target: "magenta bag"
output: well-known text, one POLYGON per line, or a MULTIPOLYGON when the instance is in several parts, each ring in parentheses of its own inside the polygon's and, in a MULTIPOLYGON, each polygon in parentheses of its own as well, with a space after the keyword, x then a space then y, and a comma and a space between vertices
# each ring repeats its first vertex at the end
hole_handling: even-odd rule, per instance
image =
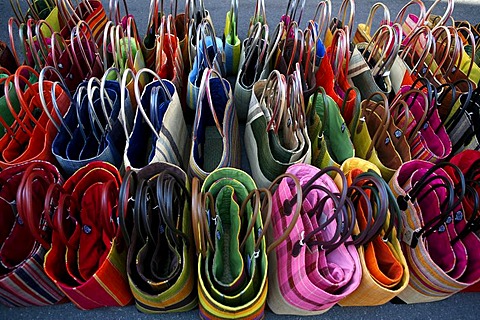
POLYGON ((408 108, 404 109, 394 117, 394 121, 399 128, 405 127, 405 122, 408 122, 407 128, 404 133, 410 146, 412 159, 416 159, 434 162, 447 158, 452 153, 452 143, 448 134, 441 120, 435 103, 437 95, 433 86, 427 80, 419 78, 412 86, 405 86, 401 87, 399 92, 392 103, 392 105, 398 100, 407 102, 408 108), (419 89, 411 89, 416 87, 417 83, 424 85, 419 89))
POLYGON ((397 296, 406 303, 432 302, 444 299, 480 280, 480 260, 478 254, 478 250, 458 238, 459 227, 455 221, 463 211, 462 204, 466 191, 465 179, 459 168, 449 163, 442 163, 435 165, 425 161, 415 160, 403 164, 395 174, 390 182, 391 189, 397 197, 397 201, 402 213, 404 224, 402 240, 402 247, 410 272, 410 280, 407 288, 397 296), (445 170, 450 170, 450 176, 445 170))
POLYGON ((295 177, 283 177, 273 195, 272 226, 269 231, 269 240, 278 239, 275 243, 276 247, 269 255, 269 290, 267 300, 270 309, 277 314, 306 315, 317 315, 325 312, 357 288, 360 284, 362 269, 357 251, 351 240, 351 233, 355 225, 354 209, 347 195, 346 178, 339 169, 330 167, 323 170, 304 164, 296 164, 287 169, 287 174, 295 177), (334 172, 341 176, 345 188, 340 192, 334 181, 328 174, 334 172))

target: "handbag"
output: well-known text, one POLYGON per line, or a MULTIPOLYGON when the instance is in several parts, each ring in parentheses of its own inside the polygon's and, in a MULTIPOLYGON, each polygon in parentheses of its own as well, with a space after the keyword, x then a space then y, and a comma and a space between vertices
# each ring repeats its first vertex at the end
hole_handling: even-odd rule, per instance
MULTIPOLYGON (((454 219, 454 223, 458 236, 452 241, 461 241, 465 246, 467 250, 467 264, 466 273, 473 272, 473 277, 468 280, 476 283, 469 286, 464 291, 478 292, 479 288, 478 276, 474 269, 477 264, 479 235, 480 225, 480 220, 478 216, 478 209, 480 205, 478 201, 478 193, 480 189, 477 182, 479 177, 478 170, 476 166, 479 162, 480 157, 478 151, 469 150, 465 150, 454 156, 449 162, 459 167, 465 177, 468 192, 462 201, 462 210, 455 211, 454 219)), ((455 184, 459 182, 453 170, 448 167, 446 169, 455 184)))
MULTIPOLYGON (((61 36, 65 39, 68 39, 74 27, 78 25, 83 20, 86 27, 87 25, 91 32, 88 36, 88 40, 93 41, 97 46, 101 45, 103 38, 103 31, 108 19, 106 12, 101 1, 97 0, 83 0, 77 3, 76 7, 69 1, 56 0, 56 4, 58 9, 58 16, 63 27, 60 31, 61 36)), ((83 28, 81 32, 85 32, 83 28)))
POLYGON ((387 25, 391 25, 390 12, 387 6, 381 2, 377 2, 371 7, 365 24, 361 23, 358 24, 356 31, 353 38, 353 43, 357 45, 364 42, 369 43, 372 39, 372 31, 374 35, 378 30, 372 29, 372 25, 375 15, 380 8, 383 12, 383 18, 380 23, 380 26, 387 25))
POLYGON ((270 45, 268 26, 258 23, 254 25, 250 36, 242 42, 242 46, 240 54, 239 69, 236 79, 234 92, 235 104, 238 116, 240 121, 245 121, 247 116, 253 87, 256 82, 263 78, 266 72, 269 74, 270 64, 272 56, 269 52, 272 53, 272 49, 270 45))
POLYGON ((353 241, 356 244, 362 268, 362 279, 358 288, 338 303, 343 306, 371 306, 385 304, 405 289, 409 281, 409 270, 397 236, 401 230, 401 223, 400 210, 388 185, 380 176, 380 171, 372 164, 366 164, 364 160, 355 160, 342 167, 346 176, 349 187, 348 194, 355 206, 357 224, 352 234, 353 241))
POLYGON ((1 213, 2 225, 0 229, 0 302, 8 307, 21 306, 36 306, 49 305, 63 302, 65 299, 64 295, 47 276, 43 267, 44 257, 51 244, 51 230, 46 223, 50 216, 49 210, 44 211, 45 205, 49 208, 49 204, 44 201, 50 184, 63 183, 62 178, 56 167, 45 161, 30 161, 6 169, 0 172, 0 178, 2 182, 0 186, 1 213))
POLYGON ((310 163, 312 150, 303 113, 304 107, 301 79, 299 68, 288 79, 277 70, 272 71, 268 79, 259 81, 254 85, 247 118, 244 138, 247 157, 252 171, 252 176, 259 187, 268 187, 275 178, 286 171, 289 166, 295 163, 310 163))
POLYGON ((189 311, 197 305, 196 278, 194 263, 194 244, 192 236, 192 222, 190 200, 191 189, 189 180, 185 172, 175 165, 164 162, 157 162, 145 166, 137 172, 129 170, 125 173, 119 196, 119 211, 120 223, 128 250, 127 260, 127 272, 130 288, 135 299, 137 309, 146 313, 160 313, 189 311))
POLYGON ((357 87, 361 95, 362 100, 366 99, 373 94, 377 92, 381 92, 389 97, 392 91, 392 87, 391 80, 389 75, 394 61, 397 56, 400 45, 396 35, 395 29, 387 25, 381 25, 368 43, 358 43, 355 47, 350 58, 349 67, 347 78, 353 85, 357 87))
POLYGON ((306 110, 308 132, 312 147, 312 159, 311 164, 319 168, 324 168, 330 166, 339 166, 347 159, 355 156, 355 151, 347 125, 341 115, 340 110, 333 99, 328 96, 323 88, 319 87, 313 96, 311 97, 306 110))
MULTIPOLYGON (((137 72, 134 82, 136 105, 136 111, 132 128, 128 128, 123 121, 127 141, 123 158, 124 167, 137 171, 148 164, 162 161, 177 165, 182 168, 186 168, 188 162, 189 142, 189 137, 178 94, 174 84, 167 80, 163 80, 151 70, 144 68, 137 72), (140 78, 145 75, 153 76, 155 81, 148 83, 141 94, 140 89, 140 78)), ((130 110, 128 104, 122 104, 121 109, 123 119, 130 110)), ((127 74, 122 79, 122 87, 126 85, 127 74)))
POLYGON ((457 232, 452 221, 467 191, 464 177, 459 168, 448 163, 434 164, 420 160, 413 160, 402 165, 392 178, 390 182, 390 187, 397 198, 397 202, 402 212, 403 222, 402 247, 410 272, 410 280, 406 289, 397 296, 405 303, 416 303, 442 300, 463 289, 477 281, 480 273, 475 266, 470 272, 466 272, 468 258, 465 244, 460 241, 453 241, 457 236, 457 232), (452 169, 459 183, 454 183, 446 171, 447 166, 452 169))
POLYGON ((351 87, 347 80, 350 55, 349 50, 350 42, 348 36, 349 31, 347 26, 346 30, 342 29, 337 29, 332 40, 332 46, 328 47, 326 51, 326 57, 321 60, 320 66, 316 73, 316 85, 323 87, 328 95, 333 98, 337 105, 343 105, 343 101, 346 100, 345 106, 342 115, 346 122, 349 123, 353 120, 353 114, 355 107, 356 99, 354 91, 350 91, 348 96, 345 96, 345 92, 351 87))
POLYGON ((236 75, 239 67, 241 47, 242 43, 238 36, 238 0, 231 0, 230 10, 226 13, 225 24, 223 39, 224 44, 225 60, 225 67, 226 75, 236 75))
MULTIPOLYGON (((355 147, 356 156, 362 159, 367 160, 375 164, 380 170, 382 177, 387 181, 391 178, 397 169, 405 162, 411 160, 411 155, 409 146, 406 141, 405 130, 408 128, 406 124, 399 126, 394 123, 392 118, 390 109, 395 107, 390 107, 387 99, 383 93, 375 93, 380 101, 374 102, 371 96, 362 102, 355 121, 350 126, 351 130, 352 140, 355 147)), ((409 109, 404 102, 399 102, 398 108, 409 109)))
POLYGON ((207 176, 211 172, 218 168, 225 167, 240 167, 241 162, 240 151, 239 131, 236 110, 234 105, 232 91, 229 82, 213 69, 206 69, 203 74, 196 108, 189 162, 188 173, 191 178, 196 177, 203 181, 207 176))
POLYGON ((125 265, 127 251, 123 242, 122 235, 117 224, 118 210, 118 192, 121 182, 121 176, 115 167, 105 162, 97 161, 88 164, 77 171, 67 180, 63 186, 53 186, 48 189, 57 188, 57 193, 51 192, 51 198, 47 198, 47 203, 58 203, 52 215, 52 245, 45 257, 44 269, 48 276, 78 308, 86 310, 96 308, 110 306, 124 306, 129 304, 133 298, 128 286, 125 265))
POLYGON ((13 165, 23 163, 30 160, 47 160, 52 162, 56 161, 51 152, 51 144, 57 132, 55 124, 60 116, 66 113, 66 102, 68 98, 62 90, 52 82, 44 80, 45 73, 53 68, 45 68, 40 75, 32 68, 28 66, 22 66, 17 69, 16 73, 8 77, 5 81, 4 85, 6 89, 12 85, 15 89, 15 93, 16 99, 10 100, 10 95, 5 95, 7 106, 15 121, 9 126, 3 123, 6 133, 0 140, 0 146, 2 151, 0 159, 0 167, 3 169, 13 165), (57 110, 54 114, 54 101, 58 106, 57 110), (27 78, 27 74, 32 81, 39 79, 38 82, 33 83, 27 78), (19 105, 18 112, 15 112, 17 100, 19 105))
POLYGON ((216 36, 213 26, 207 19, 204 19, 198 27, 196 34, 196 54, 193 59, 192 66, 188 76, 187 97, 187 106, 194 111, 199 101, 200 84, 204 73, 207 68, 214 69, 224 76, 225 72, 225 60, 222 40, 216 36))
POLYGON ((201 187, 197 178, 193 178, 192 211, 194 232, 198 255, 198 279, 199 313, 201 319, 263 319, 267 290, 267 260, 266 245, 264 236, 265 231, 260 212, 266 204, 260 205, 260 192, 265 193, 266 200, 271 199, 268 190, 257 189, 253 179, 243 171, 232 168, 221 168, 214 171, 206 178, 201 187), (256 202, 252 203, 254 194, 256 202))
POLYGON ((131 111, 121 120, 120 116, 121 102, 121 90, 127 90, 120 86, 120 80, 107 80, 110 71, 116 71, 119 78, 120 76, 117 69, 109 69, 101 79, 93 78, 80 84, 72 98, 64 118, 60 120, 61 128, 52 143, 52 152, 65 173, 69 176, 92 161, 102 161, 110 163, 119 169, 122 165, 126 143, 124 136, 122 120, 131 127, 133 123, 133 115, 129 100, 128 89, 125 93, 127 106, 124 110, 131 111))
MULTIPOLYGON (((411 151, 412 159, 420 159, 433 162, 444 159, 449 156, 452 150, 452 143, 439 117, 438 111, 435 107, 435 101, 436 97, 435 90, 427 81, 424 85, 428 95, 418 90, 412 90, 418 81, 423 81, 419 79, 410 87, 402 87, 394 101, 406 101, 409 110, 413 116, 409 126, 411 128, 416 126, 416 129, 412 131, 408 129, 405 131, 411 151)), ((404 117, 407 109, 400 114, 396 123, 401 127, 406 121, 404 117)))
POLYGON ((351 241, 351 236, 355 222, 354 211, 349 212, 353 205, 347 195, 346 179, 339 169, 331 167, 321 170, 306 164, 295 164, 288 168, 287 173, 297 178, 300 186, 292 178, 282 177, 272 199, 272 226, 268 235, 268 241, 272 246, 278 242, 278 246, 269 255, 269 289, 267 301, 270 308, 275 314, 304 315, 318 315, 324 313, 341 300, 350 294, 359 286, 362 274, 359 257, 355 246, 347 243, 351 241), (332 170, 342 176, 342 191, 338 189, 333 179, 328 175, 332 170))
POLYGON ((249 36, 251 36, 251 31, 253 26, 260 22, 262 26, 267 24, 265 5, 265 4, 264 0, 257 0, 255 4, 255 9, 253 14, 249 21, 249 30, 247 34, 249 36))
POLYGON ((170 80, 175 86, 180 97, 183 97, 184 85, 184 70, 182 52, 179 44, 179 40, 176 34, 176 30, 172 14, 162 18, 159 30, 160 37, 157 37, 156 51, 157 49, 155 67, 156 65, 156 73, 163 79, 170 80))

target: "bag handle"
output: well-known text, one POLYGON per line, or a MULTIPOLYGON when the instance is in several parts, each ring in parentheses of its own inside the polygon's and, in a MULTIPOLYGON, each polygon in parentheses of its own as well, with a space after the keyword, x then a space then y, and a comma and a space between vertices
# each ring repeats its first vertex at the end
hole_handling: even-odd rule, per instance
POLYGON ((102 136, 103 138, 109 130, 110 132, 113 128, 110 121, 110 116, 107 111, 105 103, 105 100, 107 100, 110 106, 111 112, 113 112, 114 107, 112 102, 109 96, 105 94, 105 76, 103 76, 101 81, 95 77, 90 78, 87 85, 87 91, 88 107, 90 124, 92 129, 94 136, 99 144, 102 136), (102 124, 95 110, 93 98, 96 90, 99 90, 100 102, 104 115, 106 122, 105 126, 102 124), (97 125, 101 132, 101 136, 99 137, 95 128, 95 122, 97 125), (95 81, 98 86, 92 86, 95 81))
MULTIPOLYGON (((109 64, 108 60, 109 56, 108 50, 110 47, 112 57, 113 65, 118 67, 118 56, 117 56, 115 36, 116 26, 112 21, 107 21, 107 22, 104 28, 103 34, 102 51, 103 64, 106 68, 109 64)), ((112 0, 115 1, 119 0, 112 0)))
MULTIPOLYGON (((178 240, 180 239, 188 248, 190 244, 187 234, 179 230, 172 213, 177 215, 177 221, 179 220, 183 211, 183 203, 188 203, 187 199, 190 199, 190 193, 187 189, 185 184, 186 182, 172 170, 164 170, 156 177, 156 196, 157 202, 161 216, 166 225, 169 232, 173 233, 174 237, 172 237, 177 246, 181 246, 183 244, 178 240)), ((150 229, 150 225, 147 223, 147 229, 153 241, 157 241, 150 229)))
POLYGON ((397 198, 397 203, 401 211, 406 211, 408 208, 408 202, 415 201, 425 187, 436 179, 440 179, 446 184, 440 185, 447 188, 448 197, 443 205, 444 208, 439 216, 424 224, 424 226, 414 231, 410 243, 407 243, 410 247, 415 248, 418 242, 419 237, 423 235, 425 237, 435 231, 435 229, 439 227, 451 213, 452 210, 460 204, 465 195, 465 179, 463 174, 458 167, 448 162, 441 162, 432 166, 414 185, 411 190, 404 195, 399 195, 397 198), (458 177, 460 193, 456 202, 454 198, 455 195, 454 188, 449 179, 444 176, 434 174, 438 169, 443 169, 446 167, 451 167, 458 177))
MULTIPOLYGON (((374 146, 377 144, 381 134, 389 125, 391 120, 390 110, 388 100, 384 94, 380 92, 376 92, 371 95, 365 100, 361 102, 361 107, 364 111, 364 116, 358 120, 362 121, 366 126, 366 121, 365 117, 369 111, 369 115, 373 114, 379 106, 383 106, 384 114, 379 117, 382 121, 380 126, 376 129, 373 137, 365 157, 370 158, 372 154, 374 146), (369 106, 375 96, 380 96, 380 101, 376 102, 373 107, 369 106)), ((357 133, 358 133, 361 128, 357 128, 357 133)))
POLYGON ((39 94, 43 109, 50 121, 55 127, 60 132, 61 128, 50 112, 45 96, 44 82, 46 77, 46 72, 51 72, 57 76, 58 81, 54 82, 51 91, 51 101, 54 109, 61 124, 66 130, 70 137, 73 138, 73 134, 69 128, 64 121, 63 116, 60 111, 56 99, 56 87, 59 86, 68 97, 72 105, 74 102, 69 90, 62 76, 59 71, 55 68, 51 66, 47 66, 42 69, 39 75, 39 94))
MULTIPOLYGON (((219 72, 214 69, 206 69, 203 74, 198 96, 197 105, 197 110, 202 107, 203 100, 206 94, 207 98, 207 101, 214 121, 218 131, 223 138, 224 134, 222 126, 216 114, 216 110, 215 110, 211 93, 210 85, 210 81, 213 77, 213 75, 220 79, 223 89, 225 95, 228 96, 230 95, 230 91, 226 87, 224 80, 219 72)), ((200 117, 196 117, 196 127, 199 127, 200 117)))
MULTIPOLYGON (((266 14, 265 4, 264 0, 256 0, 255 9, 254 8, 254 13, 250 20, 249 30, 250 30, 251 30, 252 26, 258 23, 261 23, 261 25, 267 25, 267 21, 266 14)), ((251 35, 250 31, 249 31, 247 35, 247 37, 251 35)))
POLYGON ((272 181, 268 189, 273 195, 275 187, 278 187, 277 184, 280 185, 281 181, 288 178, 294 181, 296 191, 297 191, 295 199, 297 200, 292 205, 291 201, 285 200, 281 207, 282 211, 281 214, 289 216, 293 213, 293 205, 296 205, 295 211, 293 214, 292 220, 282 235, 275 240, 268 246, 267 250, 267 254, 269 254, 281 243, 286 240, 291 232, 295 226, 299 218, 300 217, 303 199, 303 192, 302 187, 299 180, 295 175, 288 173, 284 173, 272 181))
POLYGON ((333 35, 332 43, 331 47, 332 49, 332 53, 329 58, 335 77, 335 83, 338 83, 339 78, 341 74, 348 75, 348 65, 350 60, 350 56, 349 47, 350 43, 348 35, 349 35, 348 26, 345 26, 345 29, 336 29, 333 35), (341 68, 344 67, 344 70, 341 68))
POLYGON ((378 10, 381 9, 383 10, 383 19, 381 23, 382 25, 380 26, 386 25, 390 26, 391 23, 390 12, 387 6, 381 2, 376 2, 371 8, 368 15, 365 25, 366 26, 365 30, 368 35, 371 35, 372 25, 374 17, 378 10))
MULTIPOLYGON (((125 103, 126 99, 130 99, 127 96, 128 91, 127 86, 127 82, 129 78, 130 75, 131 79, 135 79, 136 76, 135 71, 129 68, 126 68, 123 72, 120 84, 120 115, 121 115, 123 130, 124 128, 125 137, 128 141, 130 134, 133 129, 128 128, 128 123, 126 113, 126 107, 125 103)), ((140 92, 140 87, 138 91, 140 92)))
MULTIPOLYGON (((473 185, 475 185, 479 182, 473 181, 468 181, 468 184, 466 186, 466 197, 468 192, 470 195, 470 199, 473 204, 471 217, 467 221, 466 226, 459 232, 455 238, 451 240, 451 244, 453 245, 460 240, 464 239, 470 232, 477 232, 480 228, 480 215, 478 215, 478 211, 480 208, 480 198, 477 191, 473 185)), ((463 219, 463 214, 460 218, 463 219)), ((455 215, 455 221, 457 218, 455 215)))
POLYGON ((264 24, 256 23, 253 27, 250 37, 244 42, 245 57, 245 61, 241 67, 241 71, 245 72, 249 68, 251 64, 255 63, 254 70, 254 76, 252 84, 256 82, 260 79, 262 72, 267 65, 268 61, 265 61, 265 57, 268 50, 269 44, 268 37, 269 39, 269 32, 268 25, 264 24), (256 61, 251 61, 256 58, 256 61), (263 69, 262 66, 262 61, 263 63, 263 69))
POLYGON ((50 210, 46 211, 42 209, 40 210, 33 208, 33 201, 31 198, 35 193, 33 186, 34 182, 40 183, 44 192, 46 191, 45 195, 48 196, 48 191, 51 185, 58 185, 58 183, 62 183, 62 178, 54 166, 48 163, 39 161, 37 162, 33 162, 25 171, 17 190, 16 197, 17 209, 20 216, 27 225, 32 235, 41 246, 48 250, 50 248, 50 244, 48 241, 48 234, 43 230, 41 230, 44 218, 47 222, 51 221, 50 216, 50 210))
MULTIPOLYGON (((66 67, 59 63, 57 54, 61 55, 63 49, 63 53, 66 53, 72 68, 76 68, 78 70, 82 70, 82 67, 78 63, 78 58, 76 61, 72 52, 72 48, 68 45, 67 41, 63 38, 59 32, 54 32, 51 37, 51 54, 53 66, 54 68, 60 71, 66 67)), ((73 77, 69 70, 66 71, 70 72, 65 77, 72 79, 73 77)), ((66 87, 71 91, 75 91, 75 88, 70 88, 66 87)), ((83 75, 83 71, 79 74, 83 75)))
POLYGON ((301 20, 303 13, 305 5, 305 0, 294 0, 289 0, 284 17, 289 17, 289 21, 286 21, 287 23, 288 24, 294 21, 299 25, 301 22, 301 20), (297 17, 297 10, 299 10, 299 16, 297 20, 297 17))
MULTIPOLYGON (((340 7, 338 14, 338 17, 342 17, 342 28, 348 27, 345 31, 347 34, 349 39, 352 37, 352 32, 354 28, 355 8, 355 1, 353 0, 343 0, 340 7), (347 11, 349 7, 350 9, 350 13, 348 14, 347 11), (348 21, 347 25, 345 22, 347 18, 348 15, 348 21)), ((350 43, 348 40, 348 46, 350 43)))
MULTIPOLYGON (((476 45, 476 41, 472 31, 465 27, 461 27, 457 29, 458 32, 464 31, 467 32, 469 43, 470 41, 471 49, 470 56, 471 62, 470 60, 469 68, 466 75, 468 79, 470 77, 473 66, 475 62, 476 50, 477 50, 476 45)), ((457 68, 460 66, 461 60, 457 63, 457 68)), ((451 28, 453 29, 454 32, 456 30, 455 29, 451 28)), ((461 50, 464 50, 463 46, 461 50)), ((462 55, 460 55, 461 59, 462 55)), ((457 36, 458 36, 458 33, 457 32, 457 36)))
MULTIPOLYGON (((419 13, 417 17, 418 21, 416 25, 408 35, 406 35, 405 39, 409 40, 410 36, 415 32, 415 30, 424 25, 426 17, 426 8, 424 4, 421 0, 410 0, 407 4, 403 6, 401 10, 398 13, 394 21, 394 23, 398 23, 398 24, 402 25, 406 14, 408 9, 413 6, 418 5, 419 9, 419 13)), ((404 29, 399 29, 402 30, 404 29)))
POLYGON ((273 70, 270 74, 267 80, 260 99, 259 103, 270 112, 271 118, 266 117, 267 121, 266 132, 272 130, 276 133, 278 133, 286 107, 287 91, 287 85, 285 77, 277 70, 273 70), (271 108, 272 104, 274 105, 273 109, 271 108))
POLYGON ((372 75, 376 77, 388 75, 400 49, 400 44, 393 28, 388 25, 382 25, 377 30, 368 44, 363 53, 364 58, 369 65, 373 65, 372 69, 372 75), (376 63, 372 64, 376 59, 376 63))
MULTIPOLYGON (((135 95, 136 101, 138 106, 137 107, 144 119, 144 120, 150 128, 155 136, 159 139, 159 134, 150 120, 147 115, 142 104, 140 97, 141 97, 140 90, 140 77, 143 73, 147 73, 151 75, 155 79, 159 82, 160 85, 163 89, 165 94, 169 101, 173 100, 172 96, 160 76, 153 71, 144 67, 143 69, 139 70, 135 76, 134 85, 135 95)), ((124 76, 125 79, 125 73, 124 76)), ((126 120, 126 114, 125 117, 126 120)))
POLYGON ((62 25, 70 29, 74 25, 83 20, 82 17, 91 14, 94 10, 91 5, 89 0, 83 0, 77 4, 75 9, 73 5, 70 0, 57 0, 56 5, 59 11, 59 20, 62 19, 63 21, 62 25), (86 9, 83 13, 82 9, 86 9), (77 14, 77 10, 78 12, 80 15, 77 14))
POLYGON ((326 36, 329 29, 329 24, 331 20, 332 12, 332 5, 330 0, 323 0, 318 3, 315 12, 312 22, 316 23, 317 37, 315 42, 318 43, 319 40, 324 41, 326 36))
POLYGON ((459 45, 458 39, 453 39, 450 31, 448 27, 444 26, 437 26, 432 31, 432 35, 436 42, 435 47, 435 56, 432 57, 432 63, 429 64, 428 69, 433 65, 433 61, 437 62, 437 68, 434 70, 429 70, 432 74, 432 79, 436 79, 438 72, 442 70, 445 70, 445 78, 449 77, 451 73, 454 63, 457 59, 458 55, 459 45), (453 55, 450 65, 447 69, 443 68, 449 56, 451 51, 453 55), (440 57, 440 59, 436 58, 440 57))
POLYGON ((101 225, 102 229, 108 237, 108 238, 112 240, 120 234, 118 226, 118 211, 119 191, 117 186, 114 180, 110 180, 103 184, 101 191, 101 196, 100 207, 99 209, 102 214, 101 225))
MULTIPOLYGON (((453 13, 454 9, 454 1, 452 0, 447 0, 447 5, 444 13, 441 18, 437 23, 436 26, 444 26, 451 17, 453 13)), ((434 8, 439 4, 440 0, 435 0, 433 3, 426 12, 425 17, 425 23, 431 27, 429 20, 430 15, 431 15, 434 8)))
POLYGON ((33 60, 34 65, 40 70, 43 68, 48 54, 47 44, 44 43, 45 39, 39 25, 44 24, 53 32, 53 31, 49 24, 42 20, 40 20, 44 22, 42 24, 39 20, 38 24, 34 19, 28 19, 25 25, 26 33, 26 42, 33 60), (36 37, 36 39, 33 38, 36 37))
POLYGON ((449 111, 453 107, 458 100, 464 95, 466 96, 464 104, 462 103, 457 112, 449 119, 444 123, 444 126, 447 130, 447 132, 450 132, 456 124, 460 121, 462 116, 467 110, 471 102, 473 95, 473 87, 470 81, 465 79, 461 79, 453 83, 448 83, 438 88, 441 93, 437 101, 442 104, 444 98, 448 96, 446 95, 451 92, 452 96, 452 102, 449 111), (457 96, 457 89, 462 83, 468 87, 466 92, 457 96))
POLYGON ((422 26, 417 29, 413 31, 411 36, 409 36, 406 43, 400 51, 399 55, 402 60, 406 61, 407 53, 412 61, 410 62, 416 61, 418 62, 411 67, 413 73, 418 73, 422 70, 418 67, 424 66, 430 53, 431 56, 435 56, 435 52, 431 53, 435 50, 435 45, 432 33, 430 29, 426 26, 422 26), (419 53, 415 50, 417 49, 417 44, 421 43, 420 37, 425 36, 425 45, 422 49, 422 53, 421 53, 419 58, 417 60, 414 56, 415 53, 419 53))
MULTIPOLYGON (((121 1, 119 0, 109 0, 109 22, 113 22, 115 25, 119 25, 122 21, 119 2, 121 1)), ((127 1, 123 0, 123 7, 125 11, 125 17, 128 17, 129 15, 127 1)))
MULTIPOLYGON (((358 247, 362 245, 365 245, 373 240, 377 236, 378 236, 385 226, 389 207, 389 198, 387 190, 388 186, 383 178, 373 171, 369 171, 356 176, 352 182, 350 196, 355 203, 361 202, 361 196, 367 195, 366 201, 368 209, 373 210, 371 203, 373 200, 377 213, 376 217, 370 212, 368 212, 367 223, 366 228, 352 242, 358 247), (369 195, 360 193, 360 189, 364 192, 369 191, 369 195), (369 203, 371 208, 368 208, 369 203), (374 199, 371 198, 373 194, 374 199)), ((384 240, 391 233, 387 231, 384 240)), ((393 228, 393 223, 390 223, 388 227, 393 228)), ((394 217, 392 213, 392 218, 394 217)))
POLYGON ((15 18, 11 16, 8 21, 8 28, 9 36, 10 48, 14 57, 16 65, 19 66, 23 64, 27 64, 31 65, 32 63, 29 61, 27 61, 28 56, 27 53, 27 45, 26 38, 24 34, 24 24, 15 18), (23 51, 24 58, 24 63, 20 63, 20 58, 17 51, 15 44, 14 28, 14 24, 16 24, 18 31, 18 35, 22 45, 20 47, 23 51))
POLYGON ((129 211, 132 211, 136 204, 137 200, 134 196, 138 183, 138 178, 136 172, 128 168, 124 176, 121 184, 119 190, 118 213, 120 229, 126 244, 128 248, 131 243, 131 238, 132 232, 127 226, 127 219, 129 215, 129 211))
POLYGON ((213 241, 208 230, 208 215, 212 220, 216 220, 215 201, 210 192, 202 193, 200 189, 200 181, 196 176, 192 180, 192 223, 194 238, 198 255, 206 257, 208 244, 213 251, 215 248, 213 241))
MULTIPOLYGON (((422 91, 418 89, 411 89, 403 93, 399 93, 395 98, 390 109, 398 105, 399 102, 407 102, 408 98, 412 97, 412 101, 410 105, 406 104, 401 104, 405 109, 405 117, 415 102, 417 102, 423 107, 422 110, 423 110, 422 117, 417 121, 416 119, 416 125, 414 129, 410 133, 407 138, 409 144, 411 145, 419 132, 429 118, 429 107, 427 95, 422 91), (422 103, 418 100, 419 95, 421 99, 423 99, 424 103, 422 103)), ((406 123, 408 123, 408 119, 406 116, 406 123)))

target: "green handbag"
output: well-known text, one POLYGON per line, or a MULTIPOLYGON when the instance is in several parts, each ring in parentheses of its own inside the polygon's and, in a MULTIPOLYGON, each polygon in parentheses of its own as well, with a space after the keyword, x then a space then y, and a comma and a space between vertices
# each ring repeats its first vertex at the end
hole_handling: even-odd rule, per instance
MULTIPOLYGON (((312 144, 312 165, 322 168, 333 166, 339 167, 347 159, 355 156, 355 150, 350 137, 350 133, 347 125, 340 112, 340 110, 333 99, 327 95, 323 87, 319 87, 315 93, 310 97, 306 113, 307 114, 308 134, 312 144)), ((346 96, 350 93, 347 91, 346 96)), ((359 98, 359 93, 356 98, 359 98)))
MULTIPOLYGON (((198 263, 200 314, 201 318, 262 318, 266 299, 267 281, 267 263, 266 244, 263 236, 265 232, 261 216, 260 193, 251 177, 241 170, 232 168, 222 168, 210 173, 199 191, 198 179, 194 178, 192 186, 193 198, 192 211, 195 238, 199 255, 198 263)), ((267 190, 261 189, 264 193, 269 194, 267 190)))

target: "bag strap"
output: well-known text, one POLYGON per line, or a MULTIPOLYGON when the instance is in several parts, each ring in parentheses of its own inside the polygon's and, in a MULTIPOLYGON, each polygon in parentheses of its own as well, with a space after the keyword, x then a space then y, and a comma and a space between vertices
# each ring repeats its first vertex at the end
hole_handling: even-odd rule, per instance
POLYGON ((366 61, 371 67, 372 74, 375 78, 380 76, 384 76, 389 74, 392 66, 398 54, 400 47, 400 43, 393 27, 386 25, 382 25, 377 30, 370 41, 367 45, 362 54, 366 61))
POLYGON ((408 202, 416 201, 422 190, 435 180, 438 179, 442 180, 443 184, 434 185, 430 190, 433 190, 439 186, 446 188, 448 196, 444 203, 442 205, 442 213, 430 221, 424 223, 423 227, 414 231, 411 240, 407 244, 413 248, 415 248, 418 242, 419 237, 423 235, 425 237, 432 233, 441 225, 442 225, 451 213, 461 202, 465 195, 466 185, 464 175, 458 167, 448 162, 442 162, 436 164, 429 168, 425 174, 415 183, 411 190, 404 195, 399 195, 397 198, 397 203, 401 211, 406 211, 408 208, 408 202), (446 167, 451 167, 457 176, 459 182, 457 196, 459 200, 455 201, 455 191, 450 179, 444 176, 435 174, 437 170, 443 169, 446 167))
MULTIPOLYGON (((436 26, 444 26, 451 17, 453 13, 454 9, 454 0, 447 0, 447 5, 444 13, 440 19, 437 23, 436 26)), ((429 18, 432 13, 433 9, 440 3, 440 0, 435 0, 433 3, 426 12, 425 15, 425 22, 427 25, 431 24, 429 22, 429 18)))
POLYGON ((267 80, 264 88, 259 102, 262 107, 269 109, 271 118, 269 119, 267 116, 267 121, 266 132, 273 130, 276 134, 279 131, 286 108, 287 90, 287 85, 285 77, 277 70, 273 70, 270 74, 267 80), (272 108, 271 106, 275 106, 272 108))
MULTIPOLYGON (((349 39, 352 38, 352 32, 354 28, 355 8, 355 1, 353 0, 343 0, 339 9, 338 15, 339 19, 341 16, 342 27, 348 27, 348 29, 344 30, 349 34, 347 34, 349 39), (348 23, 346 23, 347 15, 348 17, 348 23), (350 9, 350 13, 347 12, 349 7, 350 9)), ((350 44, 349 40, 347 43, 350 44)))
POLYGON ((379 9, 383 9, 383 19, 381 22, 382 26, 386 25, 390 26, 391 23, 390 12, 387 6, 381 2, 376 2, 371 8, 368 15, 365 25, 365 32, 369 35, 371 35, 372 28, 372 24, 374 19, 375 14, 377 13, 379 9))
POLYGON ((119 223, 121 232, 128 248, 131 243, 131 237, 133 232, 131 227, 127 226, 127 224, 133 225, 134 221, 126 221, 133 218, 133 210, 136 205, 137 200, 134 195, 137 188, 138 182, 138 178, 136 172, 130 169, 127 169, 122 181, 119 191, 118 211, 119 223))
POLYGON ((365 157, 368 159, 370 158, 374 148, 380 138, 381 133, 389 127, 391 119, 390 110, 388 100, 384 94, 380 92, 376 92, 369 97, 361 103, 364 116, 358 120, 365 123, 363 124, 366 125, 366 121, 365 116, 369 116, 366 114, 372 115, 376 110, 379 106, 383 106, 384 114, 379 116, 382 121, 380 126, 376 129, 373 137, 365 157), (380 97, 380 101, 376 102, 373 107, 369 106, 375 96, 380 97))
MULTIPOLYGON (((120 0, 109 0, 109 13, 108 17, 110 21, 108 22, 112 22, 116 25, 119 25, 122 21, 120 6, 119 4, 120 0)), ((129 15, 127 1, 123 0, 123 6, 125 13, 124 17, 128 17, 129 15)))

